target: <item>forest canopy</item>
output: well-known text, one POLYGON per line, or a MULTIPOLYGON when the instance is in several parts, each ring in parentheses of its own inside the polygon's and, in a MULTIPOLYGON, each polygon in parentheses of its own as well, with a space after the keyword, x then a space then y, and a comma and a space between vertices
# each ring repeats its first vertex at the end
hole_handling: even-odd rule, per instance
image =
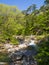
POLYGON ((36 4, 33 4, 29 6, 26 10, 21 11, 16 6, 9 6, 10 5, 0 4, 0 42, 3 42, 3 43, 8 40, 9 38, 10 42, 15 42, 15 38, 13 36, 16 36, 16 35, 25 35, 26 36, 26 35, 31 35, 32 34, 32 35, 46 35, 46 34, 49 34, 49 3, 48 0, 45 0, 45 2, 44 2, 45 4, 40 7, 40 9, 37 9, 36 4), (29 32, 29 33, 28 32, 29 32), (13 39, 14 39, 14 40, 13 39), (12 40, 13 40, 13 41, 12 40))

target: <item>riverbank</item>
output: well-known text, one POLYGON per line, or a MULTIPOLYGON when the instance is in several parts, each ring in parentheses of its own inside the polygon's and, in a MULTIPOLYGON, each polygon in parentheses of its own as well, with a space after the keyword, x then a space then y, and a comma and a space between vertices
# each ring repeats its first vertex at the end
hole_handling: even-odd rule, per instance
MULTIPOLYGON (((8 44, 3 44, 1 45, 0 50, 2 49, 2 52, 0 51, 0 62, 8 62, 11 61, 11 59, 9 59, 9 57, 8 57, 8 52, 7 52, 8 49, 10 49, 12 53, 14 51, 19 49, 21 49, 18 47, 18 45, 13 45, 9 43, 8 44), (5 46, 7 47, 5 48, 5 46), (4 46, 4 47, 3 47, 4 46)), ((36 36, 37 43, 36 44, 38 45, 39 44, 40 45, 40 43, 43 43, 43 41, 47 41, 49 38, 48 37, 49 35, 46 36, 42 35, 42 36, 36 36)), ((24 49, 23 47, 22 49, 24 49)), ((27 40, 27 41, 29 41, 27 40)), ((28 38, 27 38, 28 39, 28 38)), ((20 39, 19 39, 20 40, 20 39)), ((25 40, 26 41, 26 40, 25 40)))

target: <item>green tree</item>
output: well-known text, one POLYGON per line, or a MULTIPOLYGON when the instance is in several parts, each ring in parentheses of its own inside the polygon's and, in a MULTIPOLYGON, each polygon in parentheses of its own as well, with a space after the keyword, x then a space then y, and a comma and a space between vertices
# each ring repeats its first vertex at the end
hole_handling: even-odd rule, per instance
POLYGON ((34 5, 29 6, 27 10, 28 13, 31 13, 36 10, 36 4, 32 4, 34 5))
POLYGON ((49 41, 49 36, 47 37, 46 38, 41 41, 43 42, 40 42, 38 46, 39 50, 37 56, 36 56, 38 64, 39 65, 49 65, 49 43, 48 39, 49 41))
POLYGON ((45 4, 49 4, 49 0, 45 0, 44 2, 45 4))

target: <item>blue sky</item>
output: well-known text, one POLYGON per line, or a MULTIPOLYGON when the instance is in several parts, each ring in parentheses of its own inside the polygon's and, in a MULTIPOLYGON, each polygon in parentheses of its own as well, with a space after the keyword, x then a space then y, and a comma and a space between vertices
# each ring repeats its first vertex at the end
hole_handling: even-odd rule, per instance
POLYGON ((5 4, 9 5, 16 6, 21 10, 25 10, 26 9, 32 4, 36 4, 38 9, 39 7, 40 9, 40 5, 41 7, 44 3, 44 0, 0 0, 0 4, 5 4))

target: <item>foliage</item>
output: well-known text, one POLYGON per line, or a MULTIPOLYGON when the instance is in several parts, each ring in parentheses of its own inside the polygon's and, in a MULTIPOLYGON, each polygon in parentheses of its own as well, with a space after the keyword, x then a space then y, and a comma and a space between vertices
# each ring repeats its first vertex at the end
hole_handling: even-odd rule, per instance
MULTIPOLYGON (((9 6, 2 4, 0 4, 0 42, 1 42, 5 43, 7 40, 10 41, 8 40, 9 38, 11 43, 12 42, 15 40, 16 41, 13 36, 15 35, 19 35, 23 33, 22 32, 24 27, 23 23, 24 25, 25 20, 24 19, 24 15, 14 6, 9 6), (14 40, 12 41, 12 37, 14 40)), ((15 44, 17 44, 16 42, 15 44)))
MULTIPOLYGON (((35 15, 34 13, 31 14, 26 16, 26 24, 29 24, 27 26, 29 27, 25 29, 29 29, 30 30, 25 30, 31 32, 31 34, 40 35, 44 34, 48 34, 49 32, 49 23, 48 25, 49 21, 49 10, 46 11, 45 9, 45 12, 41 12, 35 15)), ((29 32, 29 34, 30 34, 30 33, 29 32)))
POLYGON ((28 8, 26 12, 25 10, 24 13, 20 11, 14 6, 10 6, 2 4, 0 4, 1 8, 0 6, 0 42, 6 43, 5 42, 8 40, 6 39, 10 39, 10 43, 12 41, 13 43, 12 39, 14 39, 16 41, 13 36, 20 35, 32 35, 30 34, 37 35, 43 35, 44 33, 44 35, 49 33, 49 6, 47 5, 43 6, 38 10, 36 9, 36 5, 34 4, 28 7, 29 9, 28 11, 28 8), (27 13, 30 11, 30 13, 28 15, 27 13), (31 9, 32 10, 30 10, 30 9, 31 9), (32 12, 31 13, 31 11, 32 11, 32 12), (28 34, 28 32, 29 32, 29 33, 28 34))
POLYGON ((49 0, 45 0, 45 4, 49 4, 49 0))
POLYGON ((30 14, 36 10, 36 4, 33 4, 30 6, 25 10, 21 12, 26 15, 29 14, 30 14))
POLYGON ((47 36, 47 37, 40 41, 43 41, 39 43, 38 48, 39 48, 38 53, 36 57, 38 64, 39 65, 49 65, 49 36, 47 36))

